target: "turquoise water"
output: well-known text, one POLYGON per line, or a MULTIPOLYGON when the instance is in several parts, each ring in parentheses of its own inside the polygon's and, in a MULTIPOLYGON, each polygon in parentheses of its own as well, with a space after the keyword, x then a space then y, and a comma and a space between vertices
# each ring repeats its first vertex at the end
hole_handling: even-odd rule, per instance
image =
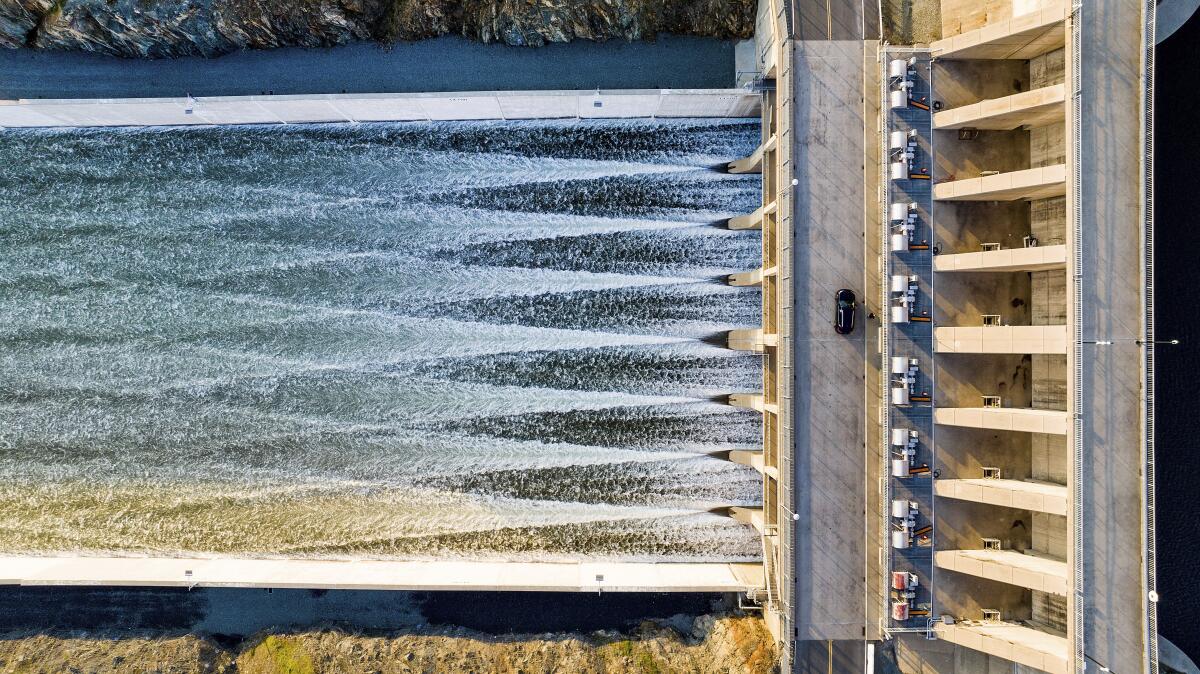
POLYGON ((759 235, 712 226, 758 203, 758 178, 725 175, 711 167, 752 151, 759 134, 756 122, 676 121, 429 124, 0 133, 0 313, 0 551, 90 551, 310 556, 713 559, 752 559, 760 553, 754 532, 708 511, 725 505, 758 503, 761 486, 754 472, 708 456, 714 451, 759 444, 759 416, 719 404, 722 393, 761 388, 757 359, 711 345, 713 334, 758 323, 758 290, 730 288, 717 279, 759 265, 759 235))

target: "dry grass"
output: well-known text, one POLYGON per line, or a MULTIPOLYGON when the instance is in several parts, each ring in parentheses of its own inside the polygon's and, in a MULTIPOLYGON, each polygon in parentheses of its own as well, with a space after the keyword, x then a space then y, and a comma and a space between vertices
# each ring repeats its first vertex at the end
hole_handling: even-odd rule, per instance
POLYGON ((940 0, 883 0, 882 5, 883 31, 884 39, 891 44, 906 45, 926 45, 941 37, 940 0))
POLYGON ((492 672, 511 674, 519 672, 570 672, 580 674, 665 674, 672 671, 699 674, 767 674, 774 671, 777 659, 772 638, 759 617, 722 615, 697 617, 687 635, 653 622, 645 622, 631 633, 551 634, 523 637, 494 637, 455 629, 366 635, 334 629, 259 634, 228 647, 197 635, 0 634, 0 674, 30 674, 155 672, 162 674, 390 674, 492 672))

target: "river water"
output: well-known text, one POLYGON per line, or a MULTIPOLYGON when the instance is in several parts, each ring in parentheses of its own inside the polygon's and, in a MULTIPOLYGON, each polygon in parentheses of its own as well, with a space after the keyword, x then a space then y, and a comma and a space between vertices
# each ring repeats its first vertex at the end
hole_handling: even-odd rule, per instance
POLYGON ((761 500, 756 473, 708 455, 726 448, 759 445, 760 417, 720 403, 726 392, 760 389, 757 359, 712 345, 713 334, 758 323, 758 290, 727 287, 720 277, 759 265, 759 233, 729 231, 711 224, 756 207, 760 180, 716 172, 712 167, 753 150, 759 135, 756 121, 676 121, 668 122, 542 122, 11 132, 0 137, 0 551, 359 557, 754 559, 760 552, 752 531, 710 510, 761 500))

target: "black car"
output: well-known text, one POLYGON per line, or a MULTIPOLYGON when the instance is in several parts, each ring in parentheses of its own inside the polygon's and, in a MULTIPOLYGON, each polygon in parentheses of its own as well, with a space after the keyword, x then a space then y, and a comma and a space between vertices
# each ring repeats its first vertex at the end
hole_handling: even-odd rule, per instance
POLYGON ((835 312, 834 325, 836 333, 844 335, 852 333, 855 327, 856 299, 855 293, 848 289, 840 289, 835 294, 835 312))

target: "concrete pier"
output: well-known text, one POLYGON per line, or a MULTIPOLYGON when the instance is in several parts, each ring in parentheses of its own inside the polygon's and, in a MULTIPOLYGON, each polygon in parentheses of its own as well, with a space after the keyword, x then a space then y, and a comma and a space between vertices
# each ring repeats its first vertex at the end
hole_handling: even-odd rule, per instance
POLYGON ((735 216, 728 221, 727 227, 732 230, 738 230, 761 229, 763 217, 768 207, 760 207, 750 214, 739 216, 735 216))

